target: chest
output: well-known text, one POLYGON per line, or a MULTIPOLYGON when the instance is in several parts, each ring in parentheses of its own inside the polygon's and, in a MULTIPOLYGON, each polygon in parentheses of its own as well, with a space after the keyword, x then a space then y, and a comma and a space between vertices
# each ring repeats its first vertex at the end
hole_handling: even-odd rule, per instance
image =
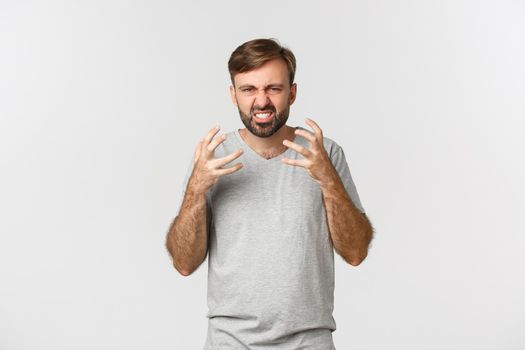
POLYGON ((227 218, 238 223, 248 220, 254 222, 262 221, 268 223, 277 218, 291 225, 308 217, 319 217, 324 209, 322 194, 319 184, 313 180, 304 168, 296 167, 285 164, 275 164, 275 167, 246 167, 235 173, 221 177, 214 187, 211 192, 211 205, 215 219, 227 218))

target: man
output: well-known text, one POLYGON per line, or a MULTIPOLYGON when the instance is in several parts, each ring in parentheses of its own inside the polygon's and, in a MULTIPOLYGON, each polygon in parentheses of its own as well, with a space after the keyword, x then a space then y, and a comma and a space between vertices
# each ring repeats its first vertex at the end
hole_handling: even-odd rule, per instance
POLYGON ((334 141, 324 136, 318 124, 309 118, 305 121, 314 131, 286 125, 290 108, 296 97, 297 85, 293 82, 296 65, 294 54, 271 39, 256 39, 242 44, 232 54, 228 63, 232 84, 230 92, 245 127, 217 137, 218 127, 210 130, 197 146, 184 183, 185 191, 179 212, 168 232, 166 244, 176 269, 184 276, 191 274, 205 259, 209 250, 208 291, 208 330, 205 349, 335 349, 332 338, 336 325, 332 315, 334 284, 334 248, 349 265, 358 266, 365 258, 374 232, 361 204, 341 147, 334 141), (230 167, 225 166, 236 159, 241 161, 230 167))

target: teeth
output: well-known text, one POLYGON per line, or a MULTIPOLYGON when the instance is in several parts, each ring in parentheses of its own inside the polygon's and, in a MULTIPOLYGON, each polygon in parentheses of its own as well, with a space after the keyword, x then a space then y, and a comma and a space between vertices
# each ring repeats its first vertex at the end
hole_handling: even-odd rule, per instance
POLYGON ((261 119, 265 119, 269 117, 272 114, 270 113, 259 113, 261 114, 256 114, 257 117, 261 119))

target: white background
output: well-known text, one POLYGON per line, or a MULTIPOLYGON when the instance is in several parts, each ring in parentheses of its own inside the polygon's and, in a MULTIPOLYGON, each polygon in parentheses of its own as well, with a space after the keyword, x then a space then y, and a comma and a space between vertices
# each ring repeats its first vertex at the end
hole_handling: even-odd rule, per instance
POLYGON ((0 349, 34 349, 202 349, 206 334, 206 293, 207 261, 193 274, 185 278, 175 271, 164 246, 165 235, 179 203, 185 171, 197 141, 217 122, 222 128, 220 134, 243 126, 228 93, 227 59, 239 44, 257 37, 276 37, 297 56, 298 97, 291 110, 289 124, 306 126, 304 117, 316 119, 326 135, 343 146, 362 202, 377 232, 366 261, 354 268, 336 255, 335 342, 337 349, 473 349, 525 350, 524 166, 525 66, 525 3, 521 1, 412 1, 317 2, 178 1, 0 1, 0 349))

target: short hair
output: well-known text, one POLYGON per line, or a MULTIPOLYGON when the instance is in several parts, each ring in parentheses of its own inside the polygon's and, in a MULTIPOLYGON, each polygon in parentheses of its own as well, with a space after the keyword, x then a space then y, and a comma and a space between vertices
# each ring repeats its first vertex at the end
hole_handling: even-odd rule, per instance
POLYGON ((291 50, 285 47, 281 46, 277 39, 273 38, 267 39, 263 38, 248 41, 237 47, 232 53, 228 62, 228 67, 232 84, 234 85, 234 76, 239 73, 246 72, 258 68, 268 61, 277 58, 283 59, 287 65, 289 74, 289 82, 291 86, 294 80, 296 68, 296 60, 294 55, 291 50))

